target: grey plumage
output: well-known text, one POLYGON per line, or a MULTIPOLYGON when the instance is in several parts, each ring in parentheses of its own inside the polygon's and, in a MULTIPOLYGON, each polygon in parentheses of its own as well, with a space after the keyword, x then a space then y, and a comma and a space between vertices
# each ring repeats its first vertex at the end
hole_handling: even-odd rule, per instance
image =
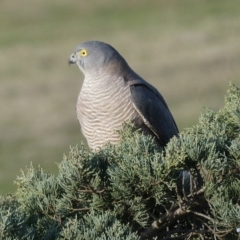
POLYGON ((165 101, 159 92, 151 85, 144 80, 132 70, 122 56, 112 47, 105 43, 97 41, 90 41, 79 45, 69 59, 69 64, 76 63, 85 76, 81 91, 80 90, 76 108, 77 116, 81 126, 82 131, 87 140, 89 147, 93 149, 101 148, 105 143, 109 142, 115 144, 119 141, 119 136, 117 132, 125 122, 131 120, 146 133, 154 135, 157 139, 160 145, 164 146, 174 135, 178 135, 178 129, 165 101))

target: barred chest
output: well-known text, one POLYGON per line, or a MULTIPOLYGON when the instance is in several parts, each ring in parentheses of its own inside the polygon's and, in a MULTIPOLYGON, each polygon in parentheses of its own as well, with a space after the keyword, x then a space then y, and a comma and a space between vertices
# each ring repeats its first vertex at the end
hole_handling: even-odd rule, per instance
POLYGON ((138 115, 131 102, 130 95, 130 89, 127 83, 125 83, 124 79, 115 77, 109 78, 104 79, 85 79, 78 98, 76 109, 77 115, 83 134, 87 140, 89 147, 95 149, 102 147, 105 144, 109 142, 115 144, 119 141, 119 137, 117 130, 121 129, 122 124, 128 120, 137 118, 138 115))

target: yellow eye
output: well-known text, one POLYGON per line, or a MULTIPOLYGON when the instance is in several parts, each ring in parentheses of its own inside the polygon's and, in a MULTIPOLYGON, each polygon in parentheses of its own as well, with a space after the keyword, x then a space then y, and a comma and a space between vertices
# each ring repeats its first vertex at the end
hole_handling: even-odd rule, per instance
POLYGON ((82 49, 81 51, 80 49, 79 55, 83 57, 87 56, 88 55, 88 51, 86 49, 82 49))

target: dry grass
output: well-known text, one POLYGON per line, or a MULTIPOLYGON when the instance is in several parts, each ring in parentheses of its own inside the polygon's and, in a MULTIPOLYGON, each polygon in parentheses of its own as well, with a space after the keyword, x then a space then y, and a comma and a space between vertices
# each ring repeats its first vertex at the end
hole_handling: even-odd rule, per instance
POLYGON ((240 85, 240 16, 238 12, 240 5, 237 1, 198 1, 198 3, 189 0, 149 1, 84 1, 45 0, 33 2, 29 0, 24 0, 17 4, 13 1, 3 0, 0 4, 0 107, 1 111, 0 120, 0 165, 0 193, 13 190, 13 182, 20 169, 31 162, 35 165, 40 164, 50 172, 57 172, 57 167, 54 162, 61 162, 63 152, 68 152, 69 145, 74 145, 82 141, 78 124, 75 114, 75 104, 83 77, 76 67, 69 68, 67 64, 67 58, 78 43, 92 39, 102 40, 111 44, 124 56, 135 71, 158 88, 167 101, 180 129, 189 127, 196 123, 204 105, 215 110, 222 106, 225 93, 230 81, 240 85))

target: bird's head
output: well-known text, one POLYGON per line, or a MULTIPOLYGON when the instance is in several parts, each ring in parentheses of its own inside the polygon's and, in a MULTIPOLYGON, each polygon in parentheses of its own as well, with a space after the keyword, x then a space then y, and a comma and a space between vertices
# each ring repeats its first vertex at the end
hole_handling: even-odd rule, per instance
POLYGON ((109 71, 110 74, 112 72, 116 73, 121 71, 128 66, 126 62, 120 54, 111 46, 110 45, 103 42, 97 41, 88 41, 77 46, 75 50, 71 55, 68 60, 69 66, 70 64, 74 64, 76 63, 82 72, 86 75, 86 74, 90 74, 94 72, 98 72, 99 73, 103 71, 109 71))

